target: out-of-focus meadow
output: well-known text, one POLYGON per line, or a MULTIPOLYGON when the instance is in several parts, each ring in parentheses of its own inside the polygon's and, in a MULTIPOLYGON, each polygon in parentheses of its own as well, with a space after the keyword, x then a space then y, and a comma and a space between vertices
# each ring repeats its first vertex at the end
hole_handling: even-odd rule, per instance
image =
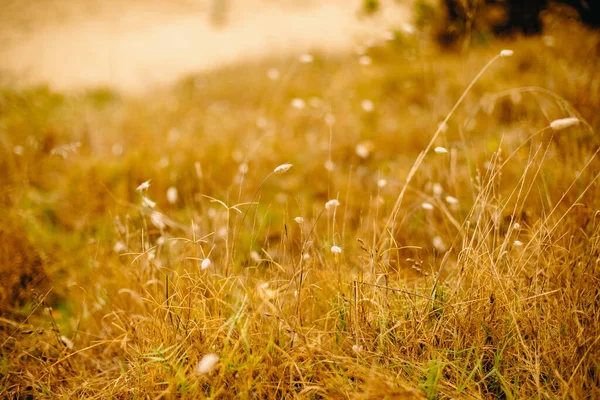
POLYGON ((543 14, 544 35, 496 38, 479 29, 449 49, 435 41, 439 11, 417 1, 408 19, 400 18, 384 31, 366 29, 340 48, 298 47, 222 64, 135 92, 119 86, 81 89, 25 85, 11 73, 1 74, 0 103, 0 393, 6 398, 363 398, 367 399, 592 398, 600 396, 600 200, 598 151, 600 143, 600 35, 556 8, 543 14))

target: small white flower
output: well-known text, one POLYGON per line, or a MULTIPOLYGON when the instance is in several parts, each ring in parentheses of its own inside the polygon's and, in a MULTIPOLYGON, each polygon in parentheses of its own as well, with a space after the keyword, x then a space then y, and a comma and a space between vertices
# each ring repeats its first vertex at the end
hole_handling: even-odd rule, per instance
POLYGON ((301 55, 300 54, 299 60, 300 62, 306 64, 311 63, 315 60, 314 59, 313 55, 306 53, 301 55))
POLYGON ((445 147, 439 146, 434 148, 434 152, 438 154, 447 154, 448 152, 448 151, 445 147))
POLYGON ((306 260, 310 259, 310 254, 308 253, 304 253, 302 257, 303 257, 304 260, 306 260))
POLYGON ((362 55, 359 59, 359 64, 365 66, 371 65, 372 63, 372 58, 367 55, 362 55))
POLYGON ((304 222, 303 218, 301 217, 295 217, 294 220, 296 223, 301 224, 304 222))
POLYGON ((333 199, 326 202, 325 207, 328 210, 332 210, 339 206, 340 204, 340 203, 337 199, 333 199))
POLYGON ((435 236, 432 241, 432 243, 435 249, 441 252, 446 252, 447 248, 447 247, 443 239, 439 236, 435 236))
POLYGON ((212 353, 210 354, 206 354, 201 360, 198 364, 196 368, 196 373, 199 375, 203 375, 211 373, 215 368, 220 359, 216 354, 212 353))
POLYGON ((279 79, 280 75, 280 73, 278 69, 274 68, 269 68, 267 71, 267 75, 268 79, 272 80, 276 80, 279 79))
POLYGON ((442 195, 443 191, 444 191, 442 185, 438 183, 434 183, 432 189, 434 196, 438 197, 442 195))
POLYGON ((342 252, 342 248, 338 246, 335 246, 335 245, 331 247, 331 252, 335 254, 341 254, 342 252))
POLYGON ((568 118, 564 118, 555 120, 550 123, 550 126, 553 130, 558 131, 562 130, 575 125, 579 124, 580 120, 577 118, 572 117, 568 118))
POLYGON ((382 178, 378 180, 377 184, 379 188, 382 188, 386 186, 388 182, 387 181, 387 180, 382 178))
POLYGON ((521 247, 523 246, 523 242, 519 241, 520 240, 515 240, 513 243, 515 247, 521 247))
POLYGON ((446 202, 449 204, 454 205, 458 204, 458 199, 452 196, 449 195, 445 197, 446 202))
POLYGON ((424 210, 428 210, 429 211, 434 209, 434 207, 431 203, 427 202, 423 202, 421 205, 421 206, 424 210))
POLYGON ((374 109, 374 104, 371 100, 367 99, 366 99, 361 102, 361 106, 364 111, 369 113, 373 111, 374 109))
POLYGON ((505 49, 500 52, 500 56, 504 58, 513 56, 514 55, 514 51, 510 49, 505 49))
POLYGON ((212 263, 210 259, 208 258, 206 258, 202 260, 201 265, 201 269, 204 270, 210 267, 212 263))
POLYGON ((300 110, 304 109, 306 106, 306 101, 300 98, 294 98, 293 100, 292 98, 291 105, 292 107, 297 109, 300 110))
POLYGON ((278 174, 282 174, 288 171, 293 165, 288 163, 280 165, 274 169, 274 173, 278 174))
POLYGON ((171 204, 175 204, 177 202, 178 198, 178 191, 176 187, 169 187, 166 194, 168 202, 171 204))
POLYGON ((140 192, 144 191, 148 189, 150 185, 150 180, 148 180, 140 184, 136 189, 136 191, 140 192))
POLYGON ((150 207, 148 208, 153 208, 156 206, 156 202, 152 201, 152 200, 145 196, 142 196, 142 202, 143 206, 150 207))
POLYGON ((513 229, 515 230, 519 230, 521 227, 521 225, 517 222, 516 221, 513 225, 513 229))

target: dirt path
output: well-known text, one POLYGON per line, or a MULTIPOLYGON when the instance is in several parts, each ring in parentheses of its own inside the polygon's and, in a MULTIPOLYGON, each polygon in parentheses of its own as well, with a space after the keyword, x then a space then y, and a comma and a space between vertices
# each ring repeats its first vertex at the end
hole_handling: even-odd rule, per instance
POLYGON ((338 52, 351 51, 358 42, 383 37, 387 29, 409 23, 410 6, 389 0, 382 14, 374 18, 357 18, 357 11, 361 2, 357 0, 324 0, 311 2, 305 1, 301 7, 288 0, 222 0, 134 1, 118 3, 114 0, 89 0, 83 3, 70 0, 34 0, 24 5, 22 0, 2 1, 5 12, 0 13, 0 72, 25 83, 47 83, 60 91, 98 86, 109 86, 125 91, 139 91, 154 85, 168 84, 187 74, 219 67, 227 64, 284 53, 298 54, 311 50, 338 52), (226 23, 218 26, 213 22, 226 18, 226 23))

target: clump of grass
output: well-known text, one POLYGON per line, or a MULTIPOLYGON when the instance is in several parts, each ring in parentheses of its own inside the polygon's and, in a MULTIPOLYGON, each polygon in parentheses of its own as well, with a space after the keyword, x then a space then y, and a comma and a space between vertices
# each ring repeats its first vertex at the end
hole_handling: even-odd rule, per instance
MULTIPOLYGON (((41 256, 48 289, 37 288, 29 303, 13 302, 2 310, 2 393, 7 396, 68 397, 246 397, 467 398, 592 397, 600 391, 597 283, 600 243, 597 132, 600 121, 594 109, 600 102, 586 87, 573 88, 574 68, 593 82, 599 78, 595 58, 585 58, 599 39, 597 35, 577 30, 583 46, 560 53, 568 61, 566 71, 556 67, 557 50, 539 37, 495 44, 462 55, 439 53, 418 37, 405 37, 403 48, 380 44, 362 55, 334 58, 319 54, 265 62, 193 78, 142 100, 90 94, 76 99, 42 90, 27 92, 4 90, 0 102, 1 152, 0 198, 16 228, 5 235, 7 243, 27 244, 23 254, 41 256), (478 75, 490 59, 511 56, 478 75)), ((553 32, 577 29, 567 25, 553 32)))

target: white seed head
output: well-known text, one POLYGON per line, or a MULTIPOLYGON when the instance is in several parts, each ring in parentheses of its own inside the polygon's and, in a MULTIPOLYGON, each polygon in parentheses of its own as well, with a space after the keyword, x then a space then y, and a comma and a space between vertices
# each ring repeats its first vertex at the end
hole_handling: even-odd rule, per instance
POLYGON ((280 165, 274 169, 274 173, 278 174, 282 174, 288 171, 293 165, 288 163, 280 165))
POLYGON ((210 267, 212 263, 210 259, 208 258, 206 258, 202 260, 201 265, 201 269, 204 270, 210 267))
POLYGON ((327 113, 324 118, 325 124, 328 126, 332 126, 335 124, 336 120, 335 116, 331 113, 327 113))
POLYGON ((140 184, 136 189, 136 191, 140 192, 144 191, 148 189, 150 185, 150 180, 148 180, 140 184))
POLYGON ((340 204, 340 203, 337 199, 333 199, 326 202, 325 207, 328 210, 332 210, 339 206, 340 204))
POLYGON ((438 197, 441 196, 444 190, 441 184, 437 183, 434 183, 432 189, 434 196, 438 197))
POLYGON ((324 163, 324 167, 327 171, 332 172, 335 168, 335 164, 332 160, 328 160, 324 163))
POLYGON ((446 202, 451 205, 455 205, 458 204, 458 199, 452 196, 449 195, 445 197, 446 202))
POLYGON ((372 58, 367 55, 362 55, 359 59, 359 64, 365 66, 371 65, 372 63, 372 58))
POLYGON ((238 170, 240 174, 244 175, 248 173, 249 169, 249 167, 247 163, 243 162, 238 166, 238 170))
POLYGON ((356 353, 361 353, 363 350, 363 346, 362 346, 355 344, 352 346, 352 350, 356 353))
POLYGON ((513 229, 515 230, 519 230, 521 227, 521 225, 517 222, 516 221, 513 225, 513 229))
POLYGON ((154 211, 153 211, 150 216, 151 221, 154 226, 161 230, 165 228, 166 224, 165 223, 165 218, 160 212, 154 211))
POLYGON ((421 205, 421 206, 424 210, 428 210, 429 211, 434 209, 434 207, 431 203, 427 202, 423 202, 421 205))
POLYGON ((517 247, 521 247, 523 246, 523 242, 519 241, 520 240, 515 240, 513 243, 514 246, 517 247))
POLYGON ((255 262, 260 262, 261 260, 259 253, 255 251, 251 251, 250 254, 250 258, 255 262))
POLYGON ((447 251, 447 247, 443 239, 439 236, 435 236, 432 241, 433 247, 437 250, 441 252, 445 252, 447 251))
POLYGON ((438 154, 447 154, 448 152, 448 151, 445 147, 439 146, 434 148, 434 152, 438 154))
POLYGON ((268 79, 272 80, 276 80, 279 79, 280 75, 280 73, 278 69, 276 68, 269 68, 267 71, 267 75, 268 79))
POLYGON ((291 102, 291 106, 299 110, 306 108, 306 101, 300 98, 293 98, 291 102))
POLYGON ((174 204, 177 202, 178 198, 178 191, 176 187, 169 187, 166 194, 167 198, 167 200, 170 204, 174 204))
POLYGON ((342 252, 342 248, 338 246, 335 246, 335 245, 331 247, 331 252, 335 254, 341 254, 342 252))
POLYGON ((363 143, 360 143, 356 145, 355 150, 356 154, 361 158, 366 159, 370 154, 370 150, 368 146, 363 143))
POLYGON ((500 56, 504 58, 513 56, 514 55, 514 51, 510 49, 505 49, 500 52, 500 56))
POLYGON ((301 224, 304 222, 303 218, 301 217, 295 217, 294 220, 296 223, 301 224))
POLYGON ((150 208, 154 208, 156 206, 156 202, 152 201, 152 200, 145 196, 142 196, 142 205, 150 208))
POLYGON ((117 253, 119 253, 123 252, 127 250, 127 246, 121 241, 117 241, 113 247, 113 251, 117 253))
POLYGON ((555 120, 550 123, 550 126, 553 130, 558 131, 568 128, 575 125, 579 124, 580 120, 577 118, 572 117, 568 118, 564 118, 555 120))
POLYGON ((362 109, 366 112, 372 112, 374 109, 374 105, 373 101, 369 100, 370 99, 366 99, 362 101, 361 104, 362 109))
POLYGON ((306 53, 301 55, 300 54, 299 60, 300 62, 306 64, 311 63, 315 60, 314 59, 313 55, 306 53))
POLYGON ((377 184, 379 188, 382 188, 386 186, 388 182, 387 181, 387 180, 382 178, 378 180, 377 184))
POLYGON ((196 368, 196 373, 199 375, 203 375, 211 373, 215 368, 219 361, 219 357, 216 354, 212 353, 211 354, 207 354, 201 359, 196 368))
POLYGON ((304 260, 306 260, 310 259, 310 254, 308 253, 304 253, 302 257, 303 257, 304 260))

